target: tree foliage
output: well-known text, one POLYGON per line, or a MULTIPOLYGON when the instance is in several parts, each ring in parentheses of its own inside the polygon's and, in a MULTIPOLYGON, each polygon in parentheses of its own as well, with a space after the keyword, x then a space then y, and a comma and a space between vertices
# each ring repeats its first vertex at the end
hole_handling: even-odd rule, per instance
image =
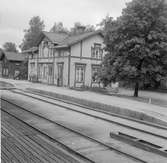
POLYGON ((111 18, 105 22, 105 42, 107 54, 104 59, 102 72, 101 75, 101 80, 106 84, 112 81, 123 81, 134 84, 135 88, 134 96, 138 96, 138 90, 139 86, 149 83, 149 84, 153 85, 161 80, 167 76, 167 5, 164 0, 134 0, 131 2, 127 3, 127 7, 123 10, 122 15, 115 20, 111 18))
POLYGON ((41 32, 43 30, 44 30, 45 25, 44 24, 44 23, 39 16, 34 16, 34 18, 33 16, 29 22, 29 27, 30 25, 29 29, 28 29, 24 31, 25 33, 23 41, 21 45, 21 49, 24 50, 28 49, 34 46, 35 44, 35 42, 37 38, 41 32))
POLYGON ((12 42, 6 42, 3 46, 3 50, 9 52, 17 52, 16 44, 12 42))
POLYGON ((58 22, 58 23, 55 22, 53 26, 50 30, 50 32, 64 32, 68 33, 69 32, 67 28, 64 27, 62 22, 58 22))
POLYGON ((92 25, 86 25, 86 26, 79 22, 75 22, 74 25, 75 26, 70 29, 70 34, 73 35, 80 33, 90 32, 95 31, 95 27, 92 25), (79 27, 83 27, 83 28, 82 32, 78 31, 79 29, 79 27))

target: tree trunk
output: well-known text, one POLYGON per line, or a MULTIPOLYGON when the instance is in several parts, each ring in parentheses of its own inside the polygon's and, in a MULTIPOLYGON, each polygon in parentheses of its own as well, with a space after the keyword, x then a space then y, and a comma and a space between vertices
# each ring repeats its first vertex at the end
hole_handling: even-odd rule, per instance
POLYGON ((135 84, 134 97, 138 97, 139 84, 137 81, 135 84))

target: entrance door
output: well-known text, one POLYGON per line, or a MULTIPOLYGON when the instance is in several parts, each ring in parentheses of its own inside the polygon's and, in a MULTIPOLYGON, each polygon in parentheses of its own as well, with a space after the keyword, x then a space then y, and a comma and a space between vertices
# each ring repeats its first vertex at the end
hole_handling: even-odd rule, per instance
POLYGON ((64 64, 62 63, 58 63, 58 76, 57 85, 59 86, 63 86, 63 68, 64 64))
POLYGON ((53 84, 53 64, 48 64, 48 84, 53 84))

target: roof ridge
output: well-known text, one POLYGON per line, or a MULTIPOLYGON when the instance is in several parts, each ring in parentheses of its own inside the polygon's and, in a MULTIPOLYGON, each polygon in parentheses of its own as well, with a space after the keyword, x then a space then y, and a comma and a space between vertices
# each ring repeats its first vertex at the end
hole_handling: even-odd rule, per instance
POLYGON ((74 44, 78 42, 94 35, 99 33, 103 33, 102 32, 101 30, 97 30, 95 31, 86 32, 79 34, 75 35, 71 35, 62 40, 58 46, 69 46, 74 44))
POLYGON ((68 33, 61 31, 55 32, 45 31, 41 31, 47 33, 60 34, 64 33, 65 34, 70 35, 68 33))

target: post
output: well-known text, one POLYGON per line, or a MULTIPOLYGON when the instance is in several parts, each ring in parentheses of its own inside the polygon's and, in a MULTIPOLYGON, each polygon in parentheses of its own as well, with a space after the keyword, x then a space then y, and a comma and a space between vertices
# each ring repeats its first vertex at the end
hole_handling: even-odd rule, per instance
POLYGON ((135 86, 134 97, 138 97, 138 95, 139 83, 137 82, 136 81, 135 86))

